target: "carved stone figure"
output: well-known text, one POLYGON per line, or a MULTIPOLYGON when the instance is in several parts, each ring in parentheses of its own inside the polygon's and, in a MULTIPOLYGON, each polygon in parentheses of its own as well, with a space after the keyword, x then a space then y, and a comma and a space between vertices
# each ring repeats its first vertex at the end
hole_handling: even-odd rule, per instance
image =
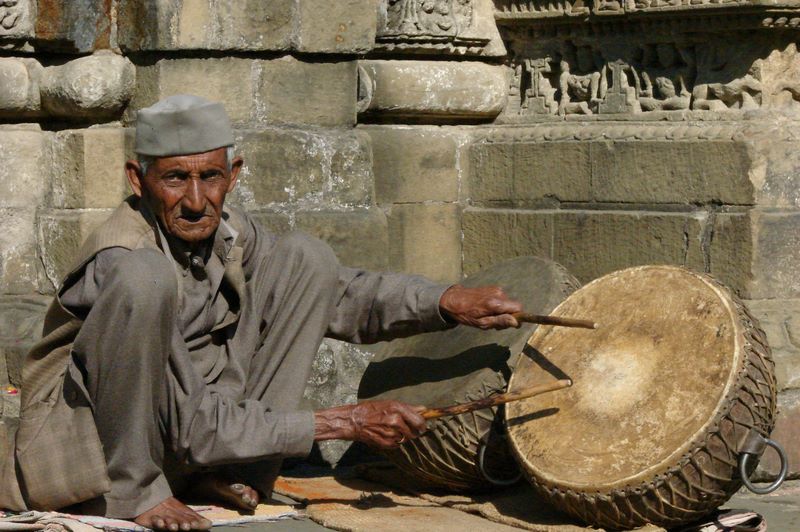
POLYGON ((386 27, 382 30, 381 34, 400 34, 410 36, 418 35, 441 36, 456 35, 459 31, 469 27, 472 21, 472 0, 388 0, 386 27))
POLYGON ((524 93, 522 107, 522 114, 557 114, 560 105, 556 102, 555 95, 557 89, 552 86, 550 80, 544 75, 547 73, 552 73, 552 69, 549 58, 525 61, 525 74, 528 86, 524 93))
POLYGON ((599 89, 601 74, 597 72, 584 75, 572 74, 568 61, 561 60, 560 65, 561 72, 559 80, 560 97, 558 109, 558 114, 562 116, 569 114, 582 114, 589 115, 593 114, 592 107, 595 107, 600 100, 599 95, 599 89))

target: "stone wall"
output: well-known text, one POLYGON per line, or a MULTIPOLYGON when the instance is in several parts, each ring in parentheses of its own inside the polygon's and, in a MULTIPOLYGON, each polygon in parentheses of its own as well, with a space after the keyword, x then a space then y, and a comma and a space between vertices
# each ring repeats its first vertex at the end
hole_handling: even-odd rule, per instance
MULTIPOLYGON (((246 160, 239 186, 232 198, 276 233, 299 227, 329 241, 346 265, 419 273, 447 283, 504 258, 535 253, 561 262, 583 281, 635 264, 672 263, 711 273, 736 290, 762 321, 775 353, 783 414, 777 433, 787 441, 798 419, 796 395, 800 385, 800 246, 800 197, 797 184, 800 84, 797 46, 800 11, 789 3, 634 0, 557 1, 521 0, 80 0, 0 0, 0 261, 0 358, 12 383, 19 384, 19 357, 38 335, 44 309, 81 241, 128 192, 121 166, 132 154, 132 132, 137 110, 173 93, 188 92, 223 101, 235 125, 238 150, 246 160)), ((330 342, 322 347, 307 398, 315 408, 354 400, 358 378, 369 358, 369 350, 330 342)), ((335 461, 342 450, 330 447, 328 459, 335 461)), ((796 472, 800 449, 793 448, 796 472)))

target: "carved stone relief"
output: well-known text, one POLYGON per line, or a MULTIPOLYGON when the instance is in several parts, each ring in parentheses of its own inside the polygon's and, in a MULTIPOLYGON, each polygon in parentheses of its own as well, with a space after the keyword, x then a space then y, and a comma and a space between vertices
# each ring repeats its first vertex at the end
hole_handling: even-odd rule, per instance
POLYGON ((791 30, 728 31, 723 20, 715 25, 707 21, 708 32, 680 31, 681 26, 670 21, 661 21, 651 24, 618 22, 605 25, 576 21, 572 23, 533 28, 518 24, 501 27, 511 52, 511 65, 514 69, 509 101, 504 118, 512 117, 512 121, 551 120, 572 115, 630 115, 659 117, 669 115, 690 117, 705 112, 744 112, 779 108, 783 111, 800 112, 800 62, 796 42, 800 36, 791 30))
POLYGON ((429 53, 451 53, 481 55, 504 55, 505 51, 494 21, 492 0, 382 0, 376 41, 378 51, 429 53))
POLYGON ((30 0, 0 0, 0 42, 7 40, 21 40, 33 37, 33 10, 35 9, 30 0))

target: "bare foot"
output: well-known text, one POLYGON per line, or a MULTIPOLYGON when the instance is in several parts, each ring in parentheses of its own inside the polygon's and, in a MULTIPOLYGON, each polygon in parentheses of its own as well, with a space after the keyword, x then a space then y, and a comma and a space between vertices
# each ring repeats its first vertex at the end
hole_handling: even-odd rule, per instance
POLYGON ((190 494, 195 497, 202 499, 208 499, 230 504, 239 509, 251 511, 258 505, 260 498, 259 493, 253 488, 242 483, 229 481, 226 477, 216 474, 204 474, 199 477, 190 490, 190 494))
POLYGON ((179 531, 202 530, 207 530, 211 528, 212 523, 173 497, 169 497, 156 506, 138 516, 133 520, 139 525, 156 530, 175 532, 179 531))

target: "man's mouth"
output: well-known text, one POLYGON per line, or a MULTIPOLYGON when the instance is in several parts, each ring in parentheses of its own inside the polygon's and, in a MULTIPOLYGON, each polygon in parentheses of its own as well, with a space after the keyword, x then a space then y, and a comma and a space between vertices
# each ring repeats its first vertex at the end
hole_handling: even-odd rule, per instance
POLYGON ((202 213, 195 214, 192 213, 188 214, 181 214, 180 219, 185 221, 189 223, 195 223, 200 221, 206 216, 202 213))

